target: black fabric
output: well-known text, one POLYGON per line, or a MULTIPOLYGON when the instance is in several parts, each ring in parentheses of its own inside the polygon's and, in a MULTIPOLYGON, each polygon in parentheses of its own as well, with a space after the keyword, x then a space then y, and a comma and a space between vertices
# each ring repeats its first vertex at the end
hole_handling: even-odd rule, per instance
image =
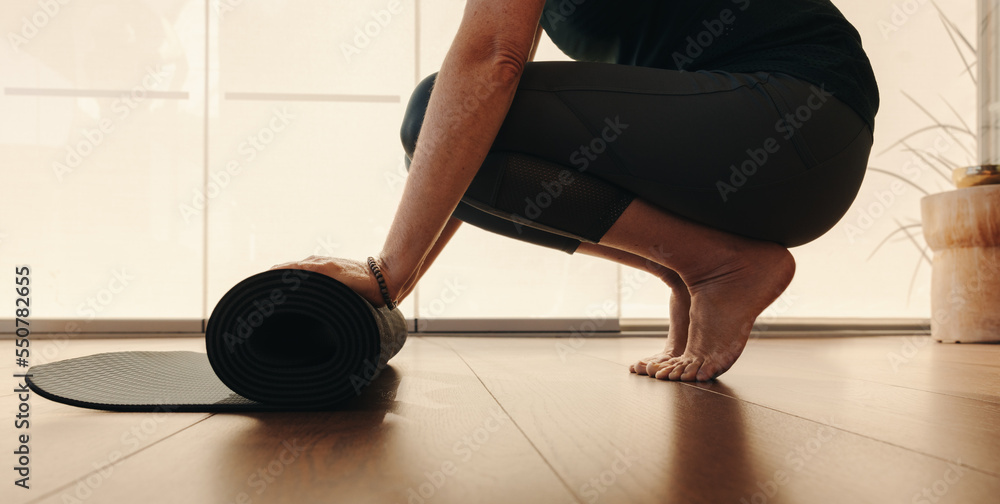
POLYGON ((710 0, 662 2, 639 0, 547 0, 540 22, 555 44, 569 56, 580 61, 601 62, 685 71, 709 70, 736 73, 770 72, 787 74, 827 88, 859 114, 874 132, 874 120, 879 104, 878 88, 870 62, 864 51, 859 33, 829 0, 710 0))
POLYGON ((404 318, 397 309, 376 308, 342 283, 319 273, 291 269, 266 271, 248 278, 230 289, 217 304, 206 326, 206 354, 194 352, 119 352, 99 354, 34 366, 28 372, 28 383, 33 392, 55 401, 88 408, 122 411, 274 411, 330 409, 360 394, 386 368, 388 360, 400 350, 407 336, 404 318))
POLYGON ((497 186, 495 199, 488 206, 510 214, 513 222, 530 226, 541 225, 542 229, 565 230, 572 237, 592 243, 598 243, 634 199, 634 195, 587 173, 569 169, 540 159, 517 153, 495 152, 491 156, 497 156, 504 167, 504 175, 497 186))
MULTIPOLYGON (((498 211, 483 208, 475 202, 473 187, 478 186, 488 189, 488 184, 483 181, 490 181, 491 177, 484 176, 491 168, 500 166, 495 163, 484 162, 483 166, 471 184, 470 188, 454 210, 452 216, 466 223, 496 234, 540 246, 573 254, 582 242, 580 238, 568 236, 567 233, 553 233, 512 221, 510 216, 498 211)), ((408 172, 411 161, 408 153, 404 158, 405 166, 408 172)), ((407 133, 404 125, 404 135, 412 134, 414 140, 416 133, 407 133)), ((413 118, 408 114, 404 121, 413 118)), ((489 155, 487 161, 493 158, 489 155)), ((416 123, 418 130, 420 123, 416 123)), ((409 151, 412 155, 412 146, 409 151)))
MULTIPOLYGON (((461 200, 464 206, 507 220, 515 233, 503 233, 518 240, 528 227, 580 241, 597 243, 632 201, 634 195, 587 173, 580 173, 540 159, 518 153, 496 151, 489 154, 461 200)), ((495 220, 486 225, 474 217, 474 211, 462 214, 472 216, 471 223, 495 232, 495 220)), ((529 235, 524 241, 533 241, 529 235)))
MULTIPOLYGON (((497 154, 514 153, 561 167, 606 185, 607 194, 630 193, 679 216, 722 230, 791 247, 807 243, 828 231, 849 210, 865 174, 872 141, 870 128, 856 112, 821 87, 781 73, 682 72, 615 64, 575 62, 540 62, 527 64, 513 101, 488 158, 475 177, 454 216, 503 235, 572 253, 581 241, 592 241, 596 234, 572 239, 555 233, 520 235, 515 222, 497 220, 503 213, 474 202, 519 201, 524 190, 514 191, 515 197, 505 197, 502 163, 495 162, 497 154)), ((602 214, 616 218, 622 212, 615 199, 581 198, 550 227, 563 231, 606 228, 602 214)), ((417 86, 409 102, 402 129, 404 150, 412 157, 435 76, 431 75, 417 86)), ((535 176, 537 192, 551 176, 535 176)))

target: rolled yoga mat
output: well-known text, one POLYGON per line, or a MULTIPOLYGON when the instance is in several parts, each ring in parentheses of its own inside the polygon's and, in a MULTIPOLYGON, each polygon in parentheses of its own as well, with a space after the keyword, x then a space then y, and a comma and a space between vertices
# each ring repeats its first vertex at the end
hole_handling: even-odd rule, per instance
POLYGON ((264 272, 247 278, 228 291, 217 304, 207 323, 205 337, 207 354, 183 351, 163 352, 110 352, 33 366, 27 379, 29 387, 44 398, 76 406, 117 411, 193 411, 197 412, 318 410, 329 409, 361 393, 403 346, 407 335, 405 321, 398 309, 376 308, 341 282, 325 275, 302 270, 283 269, 264 272))

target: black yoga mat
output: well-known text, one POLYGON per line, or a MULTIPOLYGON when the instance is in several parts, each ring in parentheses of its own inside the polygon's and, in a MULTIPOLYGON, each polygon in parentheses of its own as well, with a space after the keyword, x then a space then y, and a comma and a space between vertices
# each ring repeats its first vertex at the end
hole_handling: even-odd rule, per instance
POLYGON ((407 336, 405 321, 398 309, 377 308, 342 283, 327 276, 302 270, 283 269, 264 272, 247 278, 229 290, 217 304, 207 324, 205 338, 207 354, 192 352, 122 352, 104 353, 34 366, 29 370, 28 385, 35 393, 52 400, 81 407, 121 411, 302 411, 330 409, 361 393, 401 348, 407 336))

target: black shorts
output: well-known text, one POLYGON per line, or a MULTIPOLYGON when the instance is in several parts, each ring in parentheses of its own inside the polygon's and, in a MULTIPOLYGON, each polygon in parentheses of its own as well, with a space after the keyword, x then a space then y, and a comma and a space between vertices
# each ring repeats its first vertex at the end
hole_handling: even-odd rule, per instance
MULTIPOLYGON (((818 83, 809 83, 784 74, 770 73, 685 72, 612 64, 576 62, 535 62, 527 64, 508 114, 486 160, 454 213, 460 220, 509 237, 573 253, 581 241, 597 243, 636 196, 677 215, 714 228, 791 247, 807 243, 827 232, 841 219, 855 199, 865 173, 872 144, 871 128, 861 117, 818 83)), ((419 84, 410 99, 402 129, 403 144, 409 160, 413 153, 436 73, 419 84)))

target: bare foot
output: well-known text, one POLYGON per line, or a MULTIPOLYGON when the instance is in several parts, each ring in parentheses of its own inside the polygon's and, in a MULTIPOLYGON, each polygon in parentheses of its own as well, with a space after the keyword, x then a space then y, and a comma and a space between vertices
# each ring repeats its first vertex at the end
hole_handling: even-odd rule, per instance
POLYGON ((642 375, 653 375, 663 363, 683 354, 687 343, 689 327, 691 300, 687 287, 681 279, 679 275, 671 270, 667 270, 661 279, 671 288, 672 292, 670 299, 670 322, 668 334, 664 351, 638 361, 630 367, 630 371, 642 375))
POLYGON ((686 344, 682 354, 660 362, 652 376, 659 379, 687 381, 708 381, 722 374, 734 364, 744 349, 754 322, 759 314, 780 296, 792 279, 795 269, 794 259, 787 249, 775 243, 739 239, 739 246, 710 271, 688 279, 688 288, 691 294, 690 326, 686 344))

